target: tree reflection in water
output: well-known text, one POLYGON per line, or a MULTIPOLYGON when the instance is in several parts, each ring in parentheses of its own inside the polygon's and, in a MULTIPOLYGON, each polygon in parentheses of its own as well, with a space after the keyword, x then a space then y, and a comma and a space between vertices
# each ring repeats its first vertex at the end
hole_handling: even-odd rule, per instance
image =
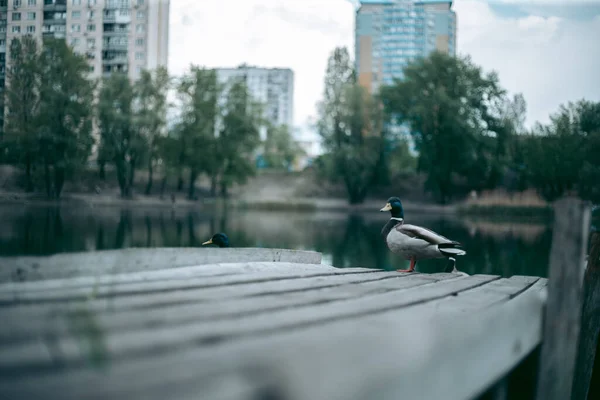
MULTIPOLYGON (((364 267, 391 270, 406 268, 407 262, 389 251, 379 233, 386 220, 380 213, 358 214, 328 213, 295 213, 250 211, 206 212, 167 210, 151 210, 100 208, 86 209, 40 208, 0 209, 0 255, 40 255, 68 252, 98 250, 132 247, 198 247, 216 232, 227 232, 233 247, 267 247, 312 250, 324 253, 324 262, 341 268, 350 267, 364 267)), ((425 226, 464 244, 468 254, 460 259, 456 267, 470 274, 530 275, 546 276, 551 238, 551 227, 545 222, 521 223, 461 219, 447 216, 413 215, 409 222, 425 226)), ((423 272, 443 271, 445 260, 426 260, 419 263, 416 270, 423 272)))

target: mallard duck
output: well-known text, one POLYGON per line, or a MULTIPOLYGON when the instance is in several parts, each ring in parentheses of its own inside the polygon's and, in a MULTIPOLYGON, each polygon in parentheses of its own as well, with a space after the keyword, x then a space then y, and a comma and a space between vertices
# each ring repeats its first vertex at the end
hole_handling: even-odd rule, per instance
POLYGON ((448 266, 446 270, 450 269, 456 273, 455 265, 456 261, 455 256, 461 256, 466 254, 459 242, 453 241, 426 228, 414 225, 404 224, 404 215, 402 203, 398 197, 393 197, 387 200, 387 204, 379 211, 383 212, 390 211, 391 215, 391 219, 384 227, 381 233, 389 249, 394 253, 399 254, 410 261, 410 268, 406 270, 396 270, 399 272, 413 272, 415 268, 417 261, 423 259, 448 258, 449 262, 448 266))
POLYGON ((213 234, 212 238, 202 244, 203 246, 213 244, 221 248, 228 248, 229 246, 229 241, 228 236, 224 233, 218 233, 214 235, 213 234))

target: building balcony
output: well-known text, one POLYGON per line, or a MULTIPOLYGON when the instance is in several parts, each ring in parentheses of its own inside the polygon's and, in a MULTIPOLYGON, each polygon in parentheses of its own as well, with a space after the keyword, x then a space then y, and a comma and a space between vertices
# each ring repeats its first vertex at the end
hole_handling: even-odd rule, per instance
POLYGON ((128 62, 128 58, 125 56, 121 56, 117 57, 114 57, 110 58, 102 59, 102 64, 105 65, 126 65, 128 62))
POLYGON ((66 25, 66 19, 43 19, 44 25, 66 25))
POLYGON ((125 50, 125 52, 128 48, 128 44, 126 42, 125 44, 119 43, 103 43, 103 47, 101 47, 105 50, 125 50))
POLYGON ((115 19, 115 22, 119 24, 127 24, 131 23, 131 16, 129 15, 117 15, 115 19))
POLYGON ((44 0, 44 5, 43 10, 46 11, 50 11, 65 12, 67 9, 67 0, 44 0))
POLYGON ((105 31, 107 30, 103 31, 103 36, 108 37, 116 37, 120 36, 123 37, 127 37, 129 33, 127 30, 111 31, 105 31))
POLYGON ((56 32, 48 31, 44 31, 42 34, 43 38, 48 38, 65 39, 66 37, 66 33, 64 32, 54 31, 56 32))

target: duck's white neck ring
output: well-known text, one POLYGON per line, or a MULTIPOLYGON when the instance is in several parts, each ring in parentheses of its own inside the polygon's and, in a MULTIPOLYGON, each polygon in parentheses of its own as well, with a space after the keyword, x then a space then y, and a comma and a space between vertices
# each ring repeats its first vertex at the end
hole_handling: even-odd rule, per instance
POLYGON ((400 218, 392 217, 391 220, 394 220, 399 222, 403 222, 403 218, 400 218))

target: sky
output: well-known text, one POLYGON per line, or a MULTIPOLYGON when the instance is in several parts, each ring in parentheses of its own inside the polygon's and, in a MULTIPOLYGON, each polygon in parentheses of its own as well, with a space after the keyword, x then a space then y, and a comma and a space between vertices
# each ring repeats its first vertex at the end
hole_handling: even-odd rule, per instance
MULTIPOLYGON (((354 6, 349 0, 171 0, 169 69, 172 74, 181 75, 192 64, 208 67, 235 67, 243 63, 265 67, 291 68, 295 74, 294 121, 301 137, 313 137, 310 127, 314 122, 317 111, 317 102, 321 99, 324 75, 328 56, 336 46, 347 46, 352 54, 354 46, 354 6)), ((600 101, 600 0, 494 0, 454 0, 453 8, 457 14, 457 54, 469 56, 487 72, 494 70, 498 73, 501 85, 511 93, 523 93, 528 106, 526 124, 531 127, 536 121, 547 123, 560 104, 581 99, 600 101)))

